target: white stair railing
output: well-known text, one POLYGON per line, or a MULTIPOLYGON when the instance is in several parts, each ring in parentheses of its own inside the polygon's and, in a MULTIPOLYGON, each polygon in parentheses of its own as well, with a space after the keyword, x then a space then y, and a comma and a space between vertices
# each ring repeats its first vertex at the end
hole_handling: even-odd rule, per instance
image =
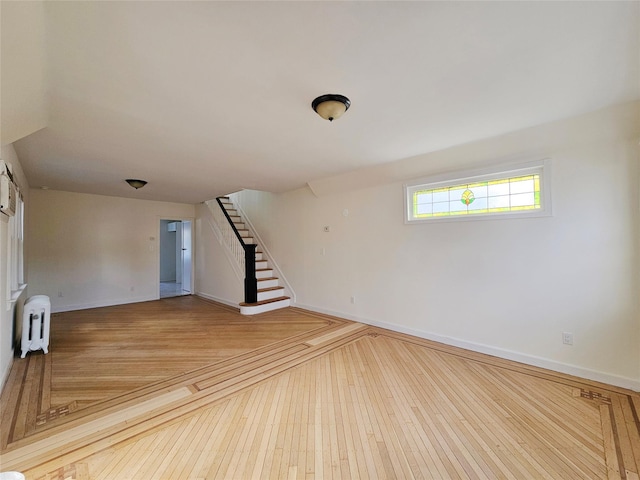
POLYGON ((222 197, 215 200, 215 204, 211 203, 206 203, 213 215, 214 220, 219 229, 224 243, 231 252, 240 266, 244 271, 244 303, 252 304, 257 302, 257 289, 256 266, 255 260, 256 254, 256 245, 252 243, 246 243, 236 228, 224 205, 223 204, 222 197))
POLYGON ((245 267, 245 252, 244 247, 238 239, 235 232, 229 223, 224 213, 219 206, 216 200, 210 200, 205 202, 209 209, 212 213, 216 228, 213 230, 220 235, 219 239, 227 248, 240 267, 240 271, 244 273, 245 267))

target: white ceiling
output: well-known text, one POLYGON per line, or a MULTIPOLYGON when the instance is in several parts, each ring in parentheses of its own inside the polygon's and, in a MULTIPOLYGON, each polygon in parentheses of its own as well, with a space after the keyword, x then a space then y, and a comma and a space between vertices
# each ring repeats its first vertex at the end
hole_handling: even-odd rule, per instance
POLYGON ((281 192, 299 187, 313 180, 397 160, 587 112, 640 98, 640 2, 623 2, 95 2, 46 2, 44 20, 47 127, 14 143, 31 187, 47 186, 52 189, 168 201, 195 203, 244 188, 281 192), (309 105, 317 95, 340 92, 351 99, 353 107, 340 119, 330 124, 315 114, 309 105), (125 178, 144 178, 150 184, 137 192, 123 182, 125 178))

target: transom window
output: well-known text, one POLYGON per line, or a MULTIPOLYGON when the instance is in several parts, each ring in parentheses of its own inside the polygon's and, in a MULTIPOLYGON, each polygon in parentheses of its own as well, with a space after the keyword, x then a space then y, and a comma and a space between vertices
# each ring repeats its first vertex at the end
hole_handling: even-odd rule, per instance
POLYGON ((451 179, 438 181, 434 179, 427 183, 417 182, 412 185, 405 185, 407 212, 406 222, 428 221, 433 219, 475 217, 502 215, 537 216, 550 214, 549 208, 548 191, 543 182, 549 175, 545 170, 545 162, 536 162, 535 164, 507 170, 493 170, 489 173, 481 173, 463 177, 450 175, 451 179))

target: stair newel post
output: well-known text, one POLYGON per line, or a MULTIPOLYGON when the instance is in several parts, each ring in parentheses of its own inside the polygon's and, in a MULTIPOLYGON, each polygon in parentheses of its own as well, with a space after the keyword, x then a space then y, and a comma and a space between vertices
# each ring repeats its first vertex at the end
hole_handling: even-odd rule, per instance
POLYGON ((244 282, 245 296, 245 303, 257 303, 257 283, 255 262, 256 260, 256 244, 244 244, 245 256, 245 278, 244 282))

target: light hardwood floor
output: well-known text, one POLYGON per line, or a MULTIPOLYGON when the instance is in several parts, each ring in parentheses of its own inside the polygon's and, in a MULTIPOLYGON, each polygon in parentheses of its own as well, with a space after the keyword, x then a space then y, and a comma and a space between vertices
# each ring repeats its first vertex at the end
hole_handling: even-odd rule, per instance
POLYGON ((226 306, 189 296, 151 302, 53 315, 51 354, 31 353, 24 359, 16 359, 1 399, 1 470, 21 470, 31 479, 232 479, 271 478, 275 479, 386 478, 638 479, 640 470, 640 396, 629 391, 486 356, 373 327, 293 308, 247 317, 226 306))

